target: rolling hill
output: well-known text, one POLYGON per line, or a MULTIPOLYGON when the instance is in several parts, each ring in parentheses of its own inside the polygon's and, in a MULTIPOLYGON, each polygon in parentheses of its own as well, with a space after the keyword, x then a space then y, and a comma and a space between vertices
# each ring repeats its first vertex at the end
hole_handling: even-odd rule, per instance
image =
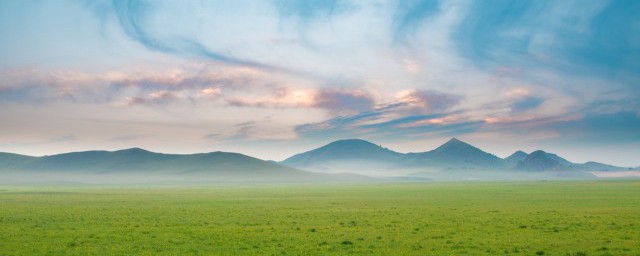
POLYGON ((49 171, 95 173, 140 172, 163 173, 217 173, 240 174, 284 174, 294 175, 301 171, 237 153, 217 152, 186 155, 156 153, 137 148, 116 151, 89 151, 68 153, 36 158, 24 164, 12 167, 18 169, 32 171, 49 171))
POLYGON ((262 160, 237 153, 217 152, 185 155, 156 153, 137 148, 115 151, 89 151, 68 153, 38 157, 33 157, 4 153, 0 154, 0 173, 11 176, 27 175, 32 178, 44 178, 58 180, 69 180, 70 177, 82 181, 89 179, 111 177, 117 177, 119 180, 124 177, 140 181, 152 180, 177 181, 253 181, 276 180, 282 181, 301 180, 330 180, 340 178, 306 172, 271 162, 262 160))
POLYGON ((38 158, 35 157, 22 155, 10 153, 6 153, 0 152, 0 169, 6 168, 10 168, 20 166, 28 163, 38 158))
POLYGON ((548 153, 541 150, 537 150, 528 155, 522 160, 518 162, 515 168, 518 170, 527 171, 558 171, 572 169, 573 164, 566 160, 554 154, 548 153))
POLYGON ((505 158, 504 159, 505 163, 511 167, 515 167, 518 163, 519 162, 525 159, 528 155, 528 154, 520 150, 518 150, 509 156, 505 158))
POLYGON ((454 138, 452 138, 444 144, 433 150, 421 153, 413 153, 405 154, 410 164, 417 167, 423 167, 447 169, 502 169, 506 166, 503 159, 501 159, 494 155, 486 152, 467 143, 454 138))
POLYGON ((392 172, 398 168, 402 167, 404 160, 404 154, 396 152, 370 142, 358 139, 350 139, 336 141, 316 149, 295 155, 281 162, 284 165, 317 172, 335 173, 352 172, 362 174, 382 174, 385 172, 392 172))
POLYGON ((452 139, 432 150, 418 153, 400 153, 364 140, 352 139, 335 141, 315 149, 295 155, 281 162, 265 161, 238 153, 218 152, 191 154, 163 154, 135 148, 113 151, 91 151, 75 152, 38 157, 27 156, 9 153, 0 153, 0 173, 4 177, 24 177, 61 180, 71 177, 88 177, 93 180, 96 176, 145 181, 161 179, 169 183, 175 181, 186 180, 206 182, 241 181, 311 181, 366 180, 365 176, 378 176, 429 179, 539 179, 558 177, 591 177, 594 172, 616 172, 633 171, 637 169, 619 167, 595 162, 573 163, 557 155, 539 150, 528 154, 522 151, 517 151, 503 159, 453 137, 452 139))

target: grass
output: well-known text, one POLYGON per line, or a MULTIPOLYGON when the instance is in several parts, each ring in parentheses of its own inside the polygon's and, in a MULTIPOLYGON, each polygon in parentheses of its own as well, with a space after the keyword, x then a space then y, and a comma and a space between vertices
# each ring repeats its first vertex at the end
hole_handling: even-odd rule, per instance
POLYGON ((0 255, 183 255, 188 254, 219 255, 341 255, 345 254, 404 255, 640 255, 640 181, 576 181, 570 182, 442 183, 421 183, 319 186, 171 187, 111 187, 93 188, 71 187, 0 187, 0 255))

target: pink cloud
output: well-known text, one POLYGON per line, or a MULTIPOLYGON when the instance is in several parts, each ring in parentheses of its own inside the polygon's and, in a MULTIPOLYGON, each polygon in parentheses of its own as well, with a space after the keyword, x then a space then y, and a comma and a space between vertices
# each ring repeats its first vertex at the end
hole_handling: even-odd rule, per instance
POLYGON ((462 99, 462 96, 430 90, 417 90, 413 89, 411 90, 407 90, 401 91, 396 94, 396 98, 399 102, 404 104, 408 108, 416 112, 430 113, 437 112, 441 112, 449 109, 459 104, 462 99))

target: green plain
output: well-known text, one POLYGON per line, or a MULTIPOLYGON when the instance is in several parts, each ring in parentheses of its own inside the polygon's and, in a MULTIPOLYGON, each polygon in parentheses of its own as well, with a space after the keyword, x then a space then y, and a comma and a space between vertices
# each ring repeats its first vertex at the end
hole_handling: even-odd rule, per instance
POLYGON ((627 181, 593 181, 414 183, 351 185, 268 185, 213 187, 40 187, 0 186, 0 255, 343 255, 347 254, 360 255, 640 255, 640 180, 627 181))

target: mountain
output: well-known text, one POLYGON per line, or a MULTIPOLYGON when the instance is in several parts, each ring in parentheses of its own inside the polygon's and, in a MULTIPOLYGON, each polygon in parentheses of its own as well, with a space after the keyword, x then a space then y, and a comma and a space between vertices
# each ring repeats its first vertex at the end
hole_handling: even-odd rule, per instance
POLYGON ((372 176, 403 176, 407 179, 435 180, 476 179, 541 179, 561 177, 571 177, 590 178, 594 174, 607 176, 616 177, 637 169, 625 168, 594 162, 589 162, 582 164, 572 163, 557 155, 539 150, 528 154, 518 150, 504 160, 460 140, 453 138, 434 150, 418 153, 399 153, 367 141, 358 139, 339 140, 309 151, 295 155, 279 163, 274 161, 265 161, 238 153, 220 152, 193 154, 163 154, 135 148, 113 151, 91 151, 75 152, 39 157, 34 157, 0 152, 0 182, 5 182, 11 177, 28 181, 34 178, 46 180, 60 180, 88 176, 90 181, 99 177, 104 180, 109 177, 119 180, 162 180, 169 183, 181 180, 205 182, 240 181, 324 181, 367 180, 361 175, 372 176))
POLYGON ((406 155, 412 165, 416 166, 433 167, 438 167, 444 169, 497 169, 504 168, 505 164, 503 160, 492 154, 486 152, 467 143, 455 138, 452 138, 446 143, 431 151, 420 153, 410 153, 406 155))
POLYGON ((489 169, 503 169, 506 165, 503 160, 494 155, 488 153, 458 139, 454 138, 433 150, 427 152, 402 154, 361 139, 339 140, 316 149, 295 155, 281 162, 282 164, 308 171, 329 173, 350 172, 366 175, 399 176, 429 170, 489 169))
POLYGON ((109 151, 94 151, 74 152, 40 157, 29 163, 22 165, 20 169, 35 171, 55 171, 74 172, 74 171, 99 173, 108 172, 114 172, 132 170, 142 171, 143 170, 153 170, 154 167, 161 166, 170 160, 180 157, 180 155, 168 155, 156 153, 137 148, 133 148, 111 152, 109 151))
POLYGON ((624 171, 633 170, 633 168, 626 168, 615 166, 605 164, 601 163, 595 162, 590 161, 583 164, 580 164, 579 167, 585 170, 592 171, 624 171))
POLYGON ((368 174, 384 172, 390 170, 397 166, 402 164, 404 160, 404 154, 399 153, 361 139, 348 139, 335 141, 316 149, 295 155, 280 162, 284 165, 317 172, 353 172, 363 174, 368 174))
POLYGON ((34 157, 22 155, 10 153, 6 153, 0 152, 0 169, 2 169, 11 168, 15 166, 19 166, 30 162, 36 159, 36 157, 34 157))
POLYGON ((554 154, 545 152, 541 150, 537 150, 528 155, 522 160, 518 162, 515 168, 518 170, 527 171, 560 171, 575 170, 574 164, 554 154))
POLYGON ((333 142, 319 148, 295 155, 281 162, 290 165, 308 165, 323 161, 334 160, 349 160, 353 159, 358 160, 371 160, 394 161, 402 157, 403 154, 387 149, 364 140, 356 139, 350 139, 346 140, 341 140, 333 142))
POLYGON ((508 165, 513 167, 517 165, 518 163, 519 162, 525 159, 528 155, 528 154, 522 151, 518 150, 503 160, 505 160, 505 161, 508 165))
POLYGON ((185 155, 156 153, 138 148, 116 151, 92 151, 76 152, 40 157, 33 157, 4 153, 0 153, 0 172, 6 175, 27 175, 31 177, 61 180, 65 177, 84 178, 98 176, 103 177, 134 178, 141 181, 162 179, 168 182, 178 180, 202 181, 206 180, 211 181, 231 180, 242 181, 277 180, 330 180, 336 178, 306 172, 271 162, 265 161, 238 153, 218 152, 185 155))
POLYGON ((495 179, 542 179, 562 177, 592 178, 591 171, 619 171, 625 168, 591 162, 583 164, 572 163, 557 155, 538 150, 528 154, 522 151, 517 151, 508 157, 502 159, 456 138, 453 138, 435 149, 425 152, 404 154, 393 151, 370 142, 358 139, 342 140, 332 142, 319 148, 295 155, 279 163, 306 171, 325 173, 343 173, 348 172, 362 175, 383 176, 402 176, 432 179, 480 179, 484 178, 495 179))

